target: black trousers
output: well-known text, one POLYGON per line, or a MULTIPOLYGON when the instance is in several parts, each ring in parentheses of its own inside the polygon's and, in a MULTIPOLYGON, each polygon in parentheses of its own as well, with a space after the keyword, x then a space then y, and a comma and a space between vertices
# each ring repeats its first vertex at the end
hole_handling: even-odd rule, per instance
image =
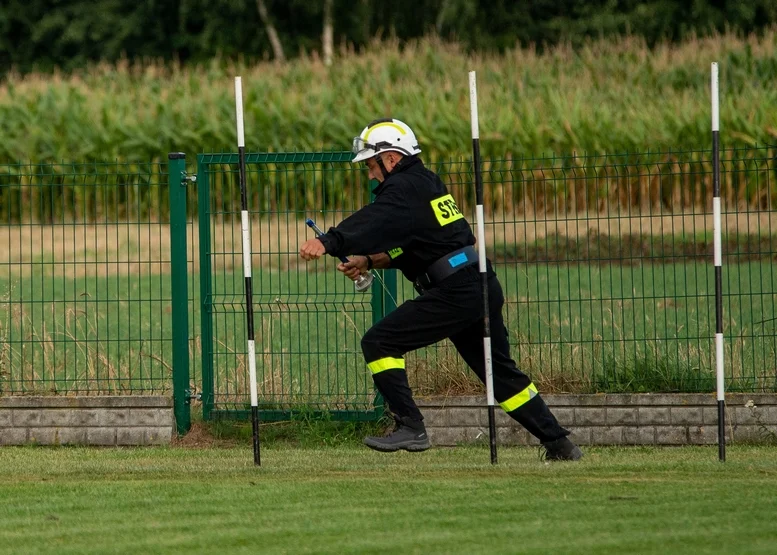
MULTIPOLYGON (((391 412, 397 416, 420 420, 424 419, 413 399, 404 364, 403 354, 449 338, 461 356, 482 382, 486 382, 483 340, 483 312, 481 279, 477 265, 464 268, 415 298, 404 303, 368 330, 362 339, 362 350, 378 391, 382 394, 391 412)), ((519 370, 510 355, 508 336, 502 316, 504 298, 501 286, 489 263, 488 274, 493 378, 495 399, 508 414, 542 442, 554 440, 569 434, 558 422, 538 393, 528 376, 519 370)))

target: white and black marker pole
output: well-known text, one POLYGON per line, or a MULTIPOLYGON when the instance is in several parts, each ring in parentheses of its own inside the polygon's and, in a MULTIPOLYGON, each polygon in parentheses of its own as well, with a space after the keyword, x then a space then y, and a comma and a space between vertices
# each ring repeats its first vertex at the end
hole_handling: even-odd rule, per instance
POLYGON ((251 250, 250 237, 250 222, 247 204, 244 125, 243 114, 242 85, 242 79, 239 75, 235 80, 235 88, 238 150, 239 166, 239 179, 241 199, 241 227, 245 292, 248 362, 250 382, 254 464, 260 466, 259 418, 258 407, 255 344, 252 292, 251 250))
POLYGON ((725 427, 724 355, 723 328, 722 277, 722 249, 721 226, 719 130, 719 89, 718 64, 714 61, 711 65, 711 97, 712 129, 713 183, 713 219, 714 255, 715 311, 716 330, 715 337, 715 357, 717 384, 718 433, 719 460, 724 463, 726 454, 725 427))
POLYGON ((476 190, 477 243, 478 247, 479 266, 482 282, 482 292, 484 312, 483 344, 484 348, 485 376, 488 410, 489 436, 491 463, 497 464, 497 451, 495 417, 495 401, 493 387, 493 376, 489 308, 488 281, 486 259, 486 249, 483 202, 483 190, 480 166, 479 131, 476 82, 476 72, 469 71, 469 80, 474 174, 476 190))

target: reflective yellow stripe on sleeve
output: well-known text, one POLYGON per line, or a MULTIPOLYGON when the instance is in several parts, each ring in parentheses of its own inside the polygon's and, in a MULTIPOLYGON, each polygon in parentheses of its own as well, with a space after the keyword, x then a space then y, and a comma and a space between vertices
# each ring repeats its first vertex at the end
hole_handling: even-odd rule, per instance
POLYGON ((533 398, 538 395, 538 391, 534 384, 530 382, 529 386, 517 394, 503 402, 499 405, 508 413, 518 408, 533 398))
POLYGON ((367 366, 373 375, 391 369, 405 369, 405 360, 402 358, 397 358, 387 357, 368 363, 367 366))

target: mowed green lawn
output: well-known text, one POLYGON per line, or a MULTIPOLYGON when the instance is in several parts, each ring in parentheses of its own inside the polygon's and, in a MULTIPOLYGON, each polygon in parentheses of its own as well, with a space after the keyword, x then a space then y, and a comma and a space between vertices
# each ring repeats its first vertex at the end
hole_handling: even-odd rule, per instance
POLYGON ((301 448, 273 444, 263 448, 261 469, 253 466, 250 448, 4 448, 0 450, 0 553, 547 553, 774 553, 777 548, 777 447, 730 446, 726 464, 717 463, 717 448, 589 448, 581 463, 543 463, 534 448, 501 448, 498 466, 490 466, 487 448, 434 449, 421 454, 381 454, 353 444, 335 447, 301 448))

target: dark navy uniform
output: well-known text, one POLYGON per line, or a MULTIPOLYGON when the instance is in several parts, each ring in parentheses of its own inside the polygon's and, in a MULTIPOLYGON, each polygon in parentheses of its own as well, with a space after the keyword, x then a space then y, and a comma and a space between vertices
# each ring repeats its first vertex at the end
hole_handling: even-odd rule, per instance
MULTIPOLYGON (((367 331, 362 340, 362 349, 376 386, 396 416, 416 421, 424 419, 413 400, 405 369, 404 354, 448 338, 481 380, 485 382, 482 288, 471 227, 438 176, 424 166, 419 158, 412 156, 402 158, 375 191, 375 201, 362 208, 320 237, 329 256, 363 255, 387 252, 391 258, 391 267, 399 269, 422 294, 402 304, 367 331)), ((569 432, 560 426, 527 376, 519 370, 510 356, 508 336, 502 317, 504 298, 500 284, 489 262, 488 275, 494 390, 495 398, 506 412, 542 442, 550 442, 566 436, 569 432)))

